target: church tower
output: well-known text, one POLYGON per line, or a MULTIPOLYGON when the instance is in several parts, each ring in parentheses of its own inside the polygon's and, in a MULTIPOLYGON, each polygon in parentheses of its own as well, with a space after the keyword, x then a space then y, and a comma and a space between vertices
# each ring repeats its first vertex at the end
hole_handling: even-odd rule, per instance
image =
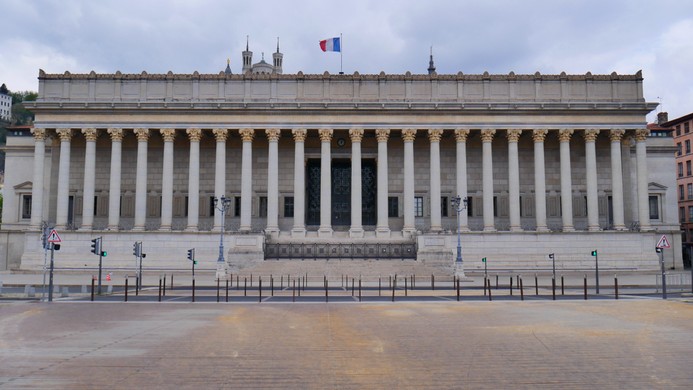
POLYGON ((277 49, 275 53, 273 55, 273 59, 274 73, 277 74, 282 74, 282 67, 283 55, 279 50, 279 38, 277 38, 277 49))
POLYGON ((246 50, 242 52, 243 61, 242 64, 242 73, 244 73, 248 72, 252 70, 252 54, 253 54, 249 49, 249 39, 247 35, 247 37, 246 50))
POLYGON ((435 73, 436 69, 434 65, 434 62, 432 52, 432 47, 431 45, 430 53, 430 57, 428 70, 428 74, 431 75, 435 73))

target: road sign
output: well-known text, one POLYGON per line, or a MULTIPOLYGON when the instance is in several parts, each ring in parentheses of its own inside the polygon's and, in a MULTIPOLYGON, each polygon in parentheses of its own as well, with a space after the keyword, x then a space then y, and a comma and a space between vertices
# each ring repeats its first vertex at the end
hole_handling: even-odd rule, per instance
POLYGON ((666 249, 670 248, 670 244, 666 236, 667 235, 662 235, 656 246, 657 248, 661 248, 666 249))
POLYGON ((54 243, 61 243, 62 241, 60 237, 55 229, 53 229, 49 234, 47 240, 47 242, 54 243))

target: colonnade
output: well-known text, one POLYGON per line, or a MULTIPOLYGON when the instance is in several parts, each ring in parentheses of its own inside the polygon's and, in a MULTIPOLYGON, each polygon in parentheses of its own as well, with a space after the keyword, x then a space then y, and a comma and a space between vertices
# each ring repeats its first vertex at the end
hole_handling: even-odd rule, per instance
MULTIPOLYGON (((442 231, 440 143, 444 130, 437 128, 422 130, 406 128, 401 130, 403 144, 403 233, 415 233, 415 208, 414 141, 419 134, 427 135, 430 145, 430 231, 442 231)), ((530 132, 534 142, 534 179, 536 231, 547 231, 544 144, 548 129, 505 129, 508 146, 508 182, 510 231, 521 231, 520 211, 519 138, 523 132, 530 132)), ((388 140, 392 130, 387 128, 373 129, 377 142, 377 219, 375 232, 378 237, 387 237, 391 234, 388 218, 388 140)), ((291 130, 294 142, 294 211, 292 236, 305 237, 305 142, 308 131, 304 128, 295 128, 291 130)), ((328 237, 332 235, 331 216, 331 144, 334 130, 329 128, 318 129, 321 159, 319 236, 328 237)), ((499 134, 496 129, 481 129, 483 230, 489 232, 497 231, 494 220, 493 138, 499 134)), ((136 128, 132 131, 137 138, 134 231, 145 230, 148 177, 147 168, 148 140, 154 129, 136 128)), ((265 128, 268 141, 267 184, 267 218, 265 232, 279 233, 278 213, 279 185, 278 143, 281 132, 280 128, 265 128)), ((199 226, 200 140, 204 130, 200 128, 187 128, 184 133, 189 139, 188 211, 186 231, 197 231, 199 226)), ((601 129, 589 128, 581 131, 584 139, 585 157, 588 231, 599 231, 596 148, 595 143, 601 129)), ((161 197, 161 231, 172 230, 174 139, 182 133, 172 128, 160 128, 159 132, 164 140, 161 197)), ((111 152, 108 218, 108 229, 117 230, 119 225, 121 186, 122 142, 126 129, 110 128, 105 131, 111 138, 111 152)), ((614 229, 625 231, 623 179, 621 160, 621 146, 625 133, 624 129, 609 129, 612 196, 614 229)), ((65 228, 68 221, 68 211, 71 140, 77 130, 60 128, 55 131, 61 142, 57 183, 56 228, 65 228)), ((351 184, 351 225, 349 231, 350 237, 364 237, 361 214, 361 143, 365 132, 364 128, 353 128, 348 130, 352 145, 351 184)), ((86 139, 84 170, 82 223, 80 229, 93 230, 97 128, 79 129, 86 139)), ((240 232, 251 231, 252 167, 252 143, 258 129, 242 128, 237 130, 242 140, 240 232)), ((575 129, 557 129, 560 146, 560 179, 562 222, 563 231, 574 231, 572 204, 570 141, 575 129)), ((31 227, 37 230, 44 219, 44 169, 46 129, 34 127, 31 131, 35 139, 31 227)), ((649 230, 648 183, 646 148, 648 129, 636 129, 637 208, 641 230, 649 230)), ((231 129, 214 127, 211 131, 216 140, 214 195, 219 198, 226 193, 226 142, 231 129)), ((456 194, 467 195, 467 140, 472 130, 465 128, 453 129, 456 142, 456 194)), ((467 213, 460 213, 460 230, 469 231, 467 213)), ((213 231, 221 230, 221 214, 215 209, 213 231)))

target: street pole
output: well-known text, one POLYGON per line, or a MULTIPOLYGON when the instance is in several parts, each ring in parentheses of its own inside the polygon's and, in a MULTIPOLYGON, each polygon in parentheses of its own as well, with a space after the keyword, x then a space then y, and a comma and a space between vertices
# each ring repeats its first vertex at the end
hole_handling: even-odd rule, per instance
POLYGON ((217 264, 216 279, 226 278, 226 265, 224 257, 224 246, 223 242, 225 227, 225 215, 229 207, 230 207, 231 199, 224 196, 223 194, 220 198, 214 197, 214 207, 221 212, 221 222, 219 250, 219 254, 217 264))
POLYGON ((47 238, 49 230, 48 224, 44 221, 42 224, 42 243, 44 251, 44 258, 43 275, 42 292, 42 296, 41 300, 44 301, 45 299, 46 275, 47 267, 47 259, 48 247, 47 238))
POLYGON ((598 252, 596 252, 595 255, 595 265, 596 283, 596 294, 599 294, 599 277, 598 258, 598 252))
POLYGON ((54 243, 50 243, 50 253, 51 251, 50 260, 50 266, 49 281, 48 302, 52 302, 53 296, 53 283, 54 261, 54 243))
POLYGON ((657 248, 657 251, 659 255, 660 263, 661 267, 662 287, 662 297, 663 299, 667 299, 666 277, 666 273, 663 256, 663 248, 657 248))
POLYGON ((461 240, 460 213, 466 209, 468 198, 462 198, 459 194, 452 198, 452 202, 457 214, 457 248, 455 264, 455 271, 456 275, 464 277, 463 261, 462 257, 461 240))
POLYGON ((102 295, 102 280, 101 282, 102 274, 102 253, 103 255, 102 246, 103 242, 102 241, 102 237, 99 237, 98 246, 99 263, 98 280, 98 286, 97 291, 98 295, 102 295))
POLYGON ((548 255, 552 260, 552 268, 553 278, 555 281, 556 276, 555 267, 555 255, 556 254, 552 253, 548 255))

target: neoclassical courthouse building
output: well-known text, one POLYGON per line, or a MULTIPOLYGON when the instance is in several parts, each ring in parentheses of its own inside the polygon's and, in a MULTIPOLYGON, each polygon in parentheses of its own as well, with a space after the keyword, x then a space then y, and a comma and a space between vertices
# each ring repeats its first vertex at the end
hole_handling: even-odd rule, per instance
POLYGON ((673 140, 669 133, 649 133, 645 116, 657 106, 644 100, 642 74, 578 75, 510 74, 355 74, 283 74, 281 52, 273 53, 273 64, 253 63, 246 49, 242 74, 232 74, 230 67, 218 74, 95 74, 39 74, 39 99, 28 107, 37 115, 33 127, 8 137, 1 238, 0 268, 36 269, 43 267, 42 224, 54 225, 64 241, 58 259, 62 267, 94 267, 97 258, 90 253, 90 239, 102 236, 109 267, 133 266, 132 243, 142 240, 148 267, 188 268, 186 249, 194 248, 202 265, 215 266, 223 217, 213 198, 224 196, 232 200, 224 219, 225 258, 232 270, 275 259, 410 259, 449 270, 455 260, 459 225, 465 269, 482 268, 481 257, 489 258, 489 267, 520 269, 550 269, 547 253, 554 253, 559 269, 591 269, 595 263, 590 251, 597 249, 601 268, 658 269, 655 244, 665 233, 673 248, 664 252, 667 265, 681 265, 681 250, 677 211, 673 140), (459 216, 453 200, 458 195, 467 200, 459 216))

